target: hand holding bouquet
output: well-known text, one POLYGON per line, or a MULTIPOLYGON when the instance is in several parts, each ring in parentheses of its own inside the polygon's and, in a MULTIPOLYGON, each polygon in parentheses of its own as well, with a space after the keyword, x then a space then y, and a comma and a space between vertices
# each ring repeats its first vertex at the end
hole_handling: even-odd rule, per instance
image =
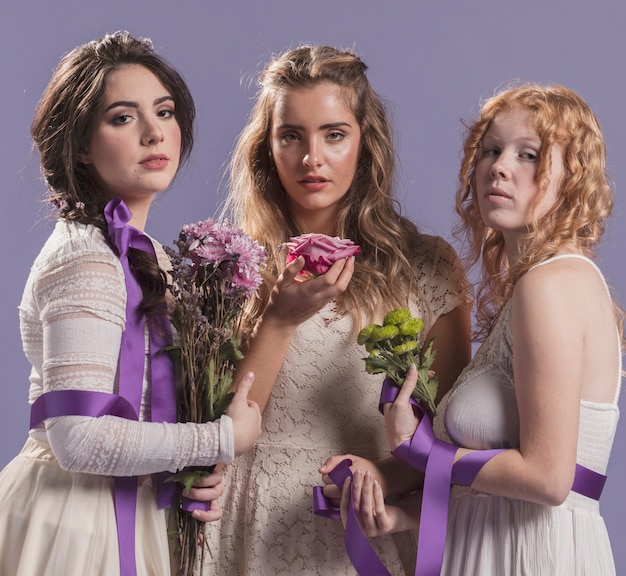
POLYGON ((424 350, 417 338, 424 326, 424 322, 418 318, 413 318, 407 309, 401 308, 390 311, 384 318, 383 325, 373 324, 367 326, 360 331, 357 341, 359 345, 364 345, 369 355, 365 360, 367 372, 371 374, 384 373, 400 388, 412 363, 416 366, 418 375, 417 383, 412 396, 419 402, 434 416, 436 410, 435 401, 438 385, 438 381, 431 367, 435 357, 435 352, 432 347, 433 343, 431 338, 424 350))

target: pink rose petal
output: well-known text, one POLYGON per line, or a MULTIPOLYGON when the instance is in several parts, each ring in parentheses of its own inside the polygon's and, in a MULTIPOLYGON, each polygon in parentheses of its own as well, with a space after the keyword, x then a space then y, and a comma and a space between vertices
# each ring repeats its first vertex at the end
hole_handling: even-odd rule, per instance
POLYGON ((342 239, 321 234, 310 233, 294 237, 284 244, 289 250, 286 260, 287 264, 302 255, 305 259, 305 264, 300 274, 313 277, 323 274, 338 260, 361 253, 359 246, 349 239, 342 239))

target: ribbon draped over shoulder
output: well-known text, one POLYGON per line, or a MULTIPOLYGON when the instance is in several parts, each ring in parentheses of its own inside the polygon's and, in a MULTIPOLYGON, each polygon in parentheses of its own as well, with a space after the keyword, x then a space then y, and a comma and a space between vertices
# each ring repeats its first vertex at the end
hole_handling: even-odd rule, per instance
MULTIPOLYGON (((420 523, 429 529, 419 531, 415 572, 415 576, 439 576, 444 555, 451 484, 470 486, 484 464, 504 450, 498 449, 473 451, 453 462, 458 447, 435 437, 429 417, 412 397, 413 410, 421 421, 412 438, 395 448, 392 454, 412 467, 424 472, 424 482, 420 523)), ((360 576, 389 576, 389 573, 377 556, 358 524, 350 497, 348 516, 344 533, 344 541, 348 555, 360 576)), ((577 464, 572 490, 587 497, 599 500, 607 476, 577 464)), ((335 520, 340 520, 339 510, 323 495, 322 487, 318 486, 314 488, 314 514, 335 520)), ((378 408, 383 414, 383 405, 396 399, 400 390, 391 379, 384 379, 378 408)), ((328 475, 340 489, 346 479, 352 475, 349 466, 353 463, 346 458, 328 475)))
MULTIPOLYGON (((133 215, 121 199, 115 198, 106 205, 104 213, 108 226, 109 239, 121 263, 124 273, 127 297, 126 310, 126 324, 122 336, 117 376, 118 394, 81 390, 65 390, 44 392, 32 405, 30 425, 31 430, 47 418, 69 415, 80 415, 94 417, 112 415, 132 420, 139 420, 144 377, 146 344, 146 319, 141 307, 143 296, 141 288, 133 274, 128 259, 128 252, 131 247, 146 252, 156 261, 156 254, 151 240, 141 231, 128 224, 133 215)), ((171 329, 168 321, 162 321, 158 329, 149 330, 150 350, 151 418, 152 422, 176 422, 176 402, 173 364, 169 355, 163 352, 163 347, 172 343, 171 329)), ((115 506, 120 558, 120 575, 136 576, 135 543, 135 521, 138 477, 115 477, 115 506)), ((169 475, 168 471, 156 475, 158 506, 162 508, 171 506, 175 492, 175 484, 163 482, 169 475)))

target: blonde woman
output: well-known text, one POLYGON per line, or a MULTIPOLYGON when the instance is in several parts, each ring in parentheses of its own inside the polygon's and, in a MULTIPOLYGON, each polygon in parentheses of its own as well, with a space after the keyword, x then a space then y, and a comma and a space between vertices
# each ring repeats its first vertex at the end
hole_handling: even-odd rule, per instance
MULTIPOLYGON (((256 377, 250 396, 264 408, 264 434, 246 461, 231 467, 226 475, 222 528, 207 526, 216 574, 282 574, 322 575, 355 573, 343 551, 341 526, 312 514, 312 489, 319 481, 317 469, 331 453, 348 452, 375 460, 390 456, 377 413, 378 379, 365 374, 362 348, 356 345, 356 333, 366 322, 381 321, 386 312, 398 306, 408 307, 425 321, 427 336, 436 338, 438 372, 443 393, 448 390, 470 356, 468 285, 455 252, 442 238, 421 234, 409 220, 401 216, 393 194, 395 157, 387 112, 366 78, 366 66, 356 54, 326 46, 303 46, 283 53, 269 63, 261 76, 258 98, 235 149, 231 167, 230 204, 235 221, 269 250, 270 262, 265 288, 249 319, 252 334, 240 370, 254 370, 256 377), (306 282, 295 282, 302 258, 285 267, 285 254, 277 251, 278 244, 302 233, 318 233, 350 239, 360 246, 361 255, 338 261, 326 274, 306 282)), ((414 556, 410 537, 397 546, 391 540, 383 546, 387 560, 399 574, 414 556)), ((408 483, 412 472, 403 464, 388 458, 383 465, 406 472, 393 475, 408 483)))

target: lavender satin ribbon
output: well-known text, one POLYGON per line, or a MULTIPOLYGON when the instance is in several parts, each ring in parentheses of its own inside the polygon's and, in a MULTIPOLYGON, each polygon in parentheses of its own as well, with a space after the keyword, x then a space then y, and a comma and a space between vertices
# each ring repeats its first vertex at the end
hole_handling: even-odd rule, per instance
MULTIPOLYGON (((457 447, 435 438, 430 419, 412 397, 410 401, 421 422, 413 437, 395 449, 393 454, 413 467, 425 472, 420 526, 428 526, 428 530, 420 530, 415 571, 415 576, 436 576, 440 574, 445 547, 450 491, 450 484, 470 486, 483 465, 504 450, 500 449, 473 451, 453 463, 457 447)), ((572 491, 598 501, 607 477, 576 463, 576 471, 572 491)), ((350 538, 345 537, 346 548, 351 561, 366 545, 373 552, 355 517, 350 538)), ((338 510, 324 497, 321 487, 315 487, 314 492, 314 510, 317 515, 339 520, 338 510)), ((378 408, 382 414, 384 403, 395 401, 400 390, 392 380, 384 379, 378 408)), ((367 560, 364 571, 353 563, 359 574, 385 575, 385 572, 369 572, 371 560, 367 560)), ((339 483, 331 473, 331 478, 340 488, 344 482, 339 483)), ((339 464, 348 467, 351 463, 348 459, 339 464)), ((353 515, 352 499, 350 499, 350 510, 353 515)))
MULTIPOLYGON (((352 498, 350 499, 344 535, 344 542, 347 553, 354 567, 359 575, 378 576, 390 576, 389 572, 379 558, 360 528, 353 505, 352 498)), ((339 520, 340 516, 339 510, 331 505, 322 492, 322 488, 318 486, 314 488, 314 508, 315 514, 327 518, 339 520)), ((349 468, 352 463, 351 459, 343 459, 328 475, 341 490, 346 479, 353 476, 349 468)))
MULTIPOLYGON (((144 251, 157 260, 154 248, 148 237, 128 224, 132 215, 122 200, 116 197, 107 204, 104 212, 108 225, 109 237, 119 257, 124 271, 127 295, 126 323, 121 342, 118 372, 118 394, 78 390, 49 391, 43 394, 36 400, 31 408, 30 428, 34 427, 47 418, 66 415, 81 415, 94 417, 113 415, 137 421, 140 409, 145 363, 145 317, 141 310, 142 292, 129 266, 127 255, 129 246, 144 251)), ((172 341, 169 323, 163 322, 159 330, 150 330, 152 413, 152 422, 176 422, 176 402, 172 360, 161 349, 172 341)), ((120 575, 125 576, 136 576, 135 541, 135 521, 138 477, 115 477, 115 505, 120 561, 120 575)), ((158 504, 160 508, 171 506, 175 491, 175 485, 163 483, 170 473, 166 472, 157 475, 158 504)))
POLYGON ((47 392, 38 397, 31 407, 30 420, 30 429, 35 428, 47 418, 70 415, 78 415, 94 417, 99 417, 105 415, 112 415, 128 419, 137 419, 136 411, 125 398, 112 394, 100 392, 80 390, 58 390, 47 392))
MULTIPOLYGON (((119 394, 129 399, 139 414, 143 383, 145 356, 145 317, 141 310, 142 291, 133 274, 128 261, 128 251, 130 247, 146 252, 156 261, 156 254, 151 241, 144 233, 127 224, 133 216, 123 201, 117 197, 106 205, 104 212, 108 225, 109 238, 117 252, 124 272, 127 292, 127 304, 126 325, 122 338, 119 366, 119 394)), ((162 352, 163 347, 172 342, 169 322, 162 322, 158 330, 149 330, 151 357, 151 410, 152 422, 176 422, 176 403, 172 361, 168 355, 162 352)), ((135 523, 137 488, 137 479, 116 477, 115 503, 119 541, 121 574, 136 575, 135 548, 135 523)), ((169 473, 156 474, 159 509, 171 505, 175 492, 175 485, 164 483, 169 473)))

